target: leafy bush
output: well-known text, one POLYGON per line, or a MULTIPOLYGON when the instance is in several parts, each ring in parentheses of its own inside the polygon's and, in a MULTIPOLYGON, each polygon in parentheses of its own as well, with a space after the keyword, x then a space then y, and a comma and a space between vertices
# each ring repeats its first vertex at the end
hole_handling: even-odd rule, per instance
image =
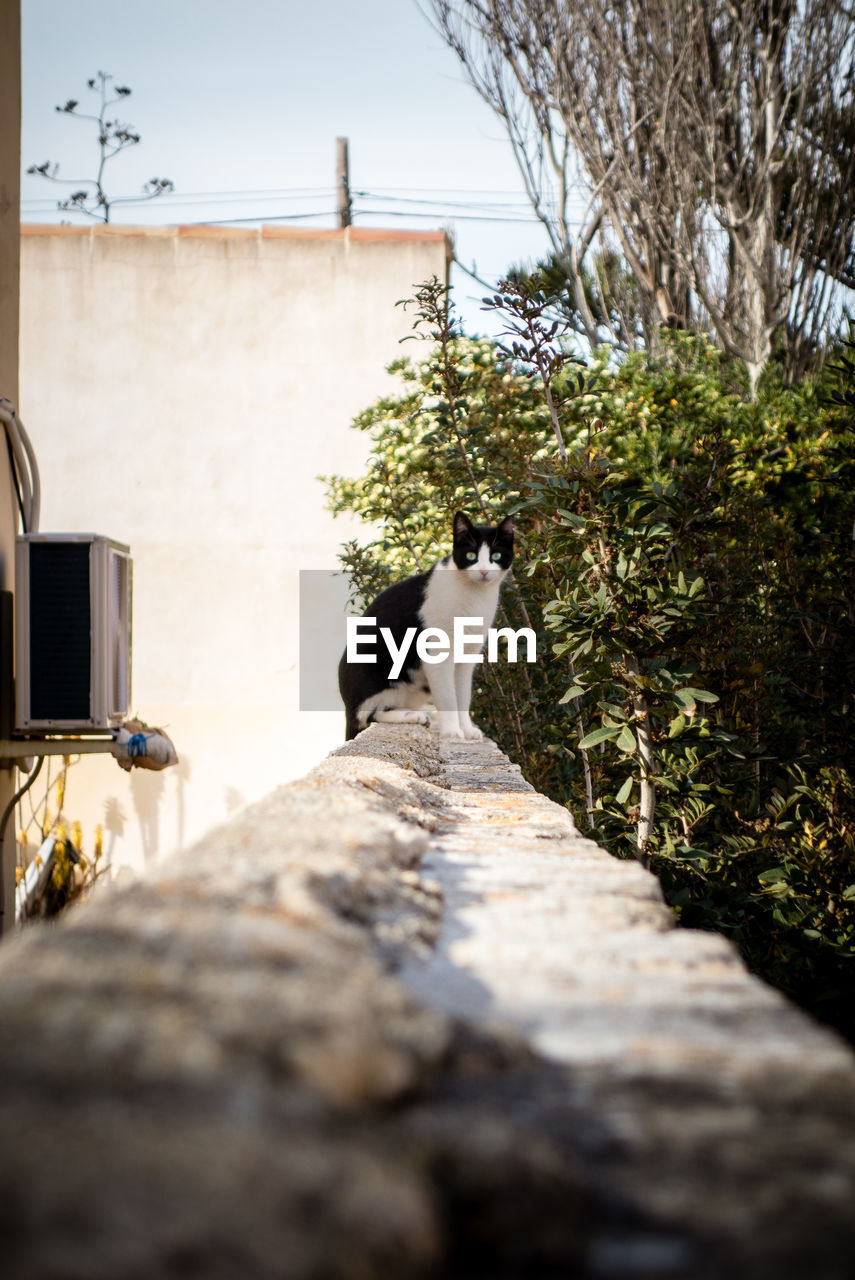
POLYGON ((669 331, 656 357, 637 352, 616 366, 602 352, 582 374, 562 349, 536 279, 508 284, 488 304, 507 316, 508 342, 464 339, 445 309, 445 290, 434 280, 416 295, 417 330, 428 337, 426 358, 396 365, 404 390, 365 411, 355 425, 372 436, 372 456, 363 478, 329 480, 332 509, 355 512, 381 529, 370 547, 347 546, 343 559, 363 600, 387 581, 424 568, 448 549, 451 513, 457 506, 491 521, 515 513, 521 546, 514 581, 503 594, 507 621, 539 632, 539 663, 478 668, 474 716, 521 765, 532 783, 572 809, 580 826, 617 854, 649 861, 683 923, 724 931, 737 942, 751 967, 850 1034, 855 1032, 849 992, 855 971, 855 788, 851 729, 855 658, 855 563, 852 552, 855 482, 850 362, 831 363, 823 378, 786 390, 771 369, 751 402, 744 373, 701 337, 669 331))

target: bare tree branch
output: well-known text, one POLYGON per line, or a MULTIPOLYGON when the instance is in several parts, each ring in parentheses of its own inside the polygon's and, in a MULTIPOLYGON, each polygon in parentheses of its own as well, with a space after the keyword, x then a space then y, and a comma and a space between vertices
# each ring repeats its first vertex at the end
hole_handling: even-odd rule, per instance
MULTIPOLYGON (((565 265, 582 332, 595 343, 603 323, 585 299, 585 260, 615 243, 635 279, 643 340, 654 345, 661 325, 708 325, 726 350, 746 361, 753 386, 777 344, 783 349, 787 376, 797 377, 834 325, 844 290, 855 280, 855 27, 851 5, 833 0, 625 0, 429 0, 436 26, 460 59, 473 85, 504 122, 533 207, 548 230, 556 259, 565 265), (568 218, 571 165, 579 159, 591 192, 591 224, 573 229, 568 218)), ((630 342, 631 322, 616 308, 613 335, 630 342)))

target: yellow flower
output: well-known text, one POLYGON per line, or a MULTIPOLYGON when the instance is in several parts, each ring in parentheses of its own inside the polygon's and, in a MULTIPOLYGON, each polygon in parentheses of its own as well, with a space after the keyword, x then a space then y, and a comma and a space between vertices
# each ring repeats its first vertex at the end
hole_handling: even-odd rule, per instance
POLYGON ((670 406, 675 409, 678 408, 678 401, 672 397, 669 402, 670 406))

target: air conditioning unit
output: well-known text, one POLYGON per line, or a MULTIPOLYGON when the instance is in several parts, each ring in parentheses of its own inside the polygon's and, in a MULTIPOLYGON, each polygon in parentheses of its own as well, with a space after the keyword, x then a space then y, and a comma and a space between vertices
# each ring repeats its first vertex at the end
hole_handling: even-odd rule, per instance
POLYGON ((15 581, 15 731, 30 734, 61 732, 84 733, 110 730, 128 717, 130 699, 132 564, 128 547, 103 536, 91 534, 28 534, 17 538, 15 581))

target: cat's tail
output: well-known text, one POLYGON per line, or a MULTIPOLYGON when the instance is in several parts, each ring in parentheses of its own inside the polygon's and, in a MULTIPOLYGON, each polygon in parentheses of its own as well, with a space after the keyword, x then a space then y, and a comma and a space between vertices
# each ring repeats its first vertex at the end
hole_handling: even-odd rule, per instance
POLYGON ((355 738, 360 731, 355 712, 348 710, 346 713, 346 725, 345 740, 349 741, 355 738))

